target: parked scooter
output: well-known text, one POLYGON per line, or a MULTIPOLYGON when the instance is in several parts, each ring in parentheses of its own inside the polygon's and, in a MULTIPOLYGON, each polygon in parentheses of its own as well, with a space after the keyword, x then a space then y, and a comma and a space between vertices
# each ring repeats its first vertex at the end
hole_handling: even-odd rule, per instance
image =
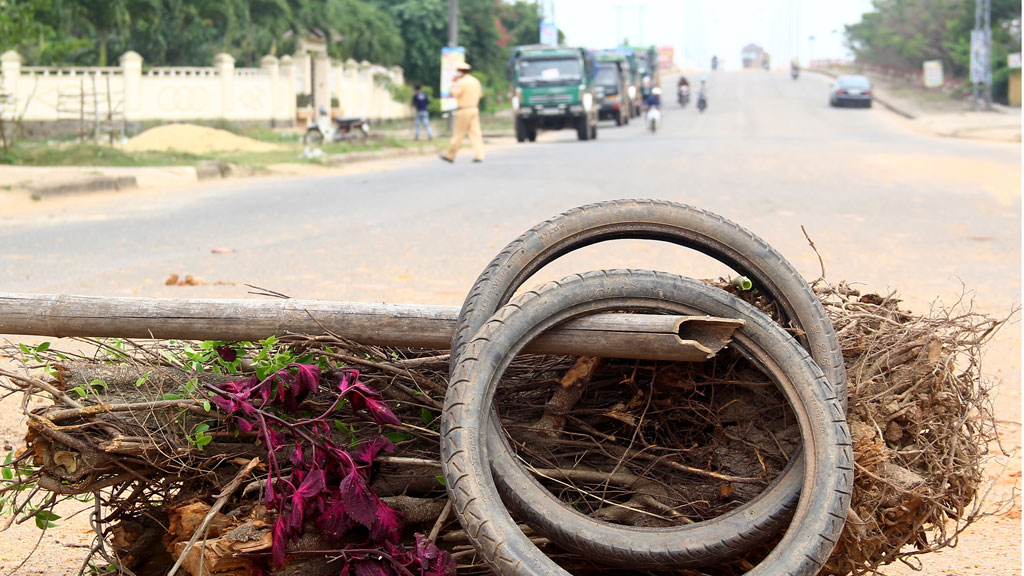
POLYGON ((362 117, 356 117, 332 119, 323 109, 320 114, 315 121, 311 118, 307 123, 307 131, 304 137, 304 143, 311 145, 318 146, 325 142, 338 142, 360 136, 364 140, 369 137, 370 127, 369 121, 362 117))

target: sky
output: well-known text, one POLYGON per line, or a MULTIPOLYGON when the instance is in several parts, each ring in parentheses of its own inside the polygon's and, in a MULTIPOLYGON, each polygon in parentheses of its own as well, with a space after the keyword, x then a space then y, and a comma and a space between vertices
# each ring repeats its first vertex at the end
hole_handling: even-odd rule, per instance
POLYGON ((712 55, 717 55, 727 68, 739 68, 741 48, 750 43, 758 44, 771 54, 773 64, 783 65, 796 56, 805 64, 811 59, 852 57, 844 42, 844 25, 859 22, 862 14, 873 9, 870 0, 538 0, 547 16, 553 16, 557 26, 565 33, 567 45, 601 48, 614 46, 627 37, 632 44, 675 46, 676 64, 690 68, 707 68, 712 55))

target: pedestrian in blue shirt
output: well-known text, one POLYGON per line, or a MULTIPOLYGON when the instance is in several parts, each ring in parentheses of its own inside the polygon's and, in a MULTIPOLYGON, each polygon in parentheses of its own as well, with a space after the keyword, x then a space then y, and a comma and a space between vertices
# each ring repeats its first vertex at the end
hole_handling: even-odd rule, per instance
POLYGON ((433 140, 433 137, 429 121, 428 104, 429 106, 429 98, 426 94, 422 92, 421 85, 415 85, 415 92, 412 99, 412 103, 416 110, 415 114, 414 133, 414 139, 418 141, 420 132, 421 123, 425 129, 425 132, 429 140, 433 140))

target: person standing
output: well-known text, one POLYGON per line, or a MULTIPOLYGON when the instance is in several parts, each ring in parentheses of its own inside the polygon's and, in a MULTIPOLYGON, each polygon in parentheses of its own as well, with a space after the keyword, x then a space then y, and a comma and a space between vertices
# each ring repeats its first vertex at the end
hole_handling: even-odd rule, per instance
POLYGON ((414 133, 414 139, 418 141, 420 132, 420 126, 422 125, 429 140, 433 141, 433 137, 430 125, 428 107, 430 101, 428 96, 422 92, 422 88, 420 84, 414 85, 415 91, 412 100, 412 104, 415 108, 414 133))
POLYGON ((482 135, 478 108, 482 93, 482 87, 478 79, 468 74, 472 67, 466 63, 462 63, 457 66, 457 72, 450 90, 451 95, 456 101, 456 105, 453 136, 449 147, 445 153, 441 155, 441 159, 449 163, 453 163, 457 152, 461 146, 464 138, 468 133, 475 157, 473 162, 484 162, 484 157, 482 135))

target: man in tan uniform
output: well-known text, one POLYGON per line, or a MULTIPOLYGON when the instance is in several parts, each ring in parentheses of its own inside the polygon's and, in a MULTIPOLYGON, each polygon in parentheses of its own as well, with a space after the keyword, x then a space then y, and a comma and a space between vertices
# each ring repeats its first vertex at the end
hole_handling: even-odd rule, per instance
POLYGON ((461 146, 464 138, 468 133, 475 157, 473 162, 483 162, 484 158, 482 135, 479 114, 478 105, 482 95, 482 87, 479 80, 467 73, 472 68, 468 63, 462 63, 457 66, 458 73, 454 80, 450 91, 457 104, 454 120, 454 131, 449 148, 440 158, 446 162, 453 163, 457 152, 461 146))

